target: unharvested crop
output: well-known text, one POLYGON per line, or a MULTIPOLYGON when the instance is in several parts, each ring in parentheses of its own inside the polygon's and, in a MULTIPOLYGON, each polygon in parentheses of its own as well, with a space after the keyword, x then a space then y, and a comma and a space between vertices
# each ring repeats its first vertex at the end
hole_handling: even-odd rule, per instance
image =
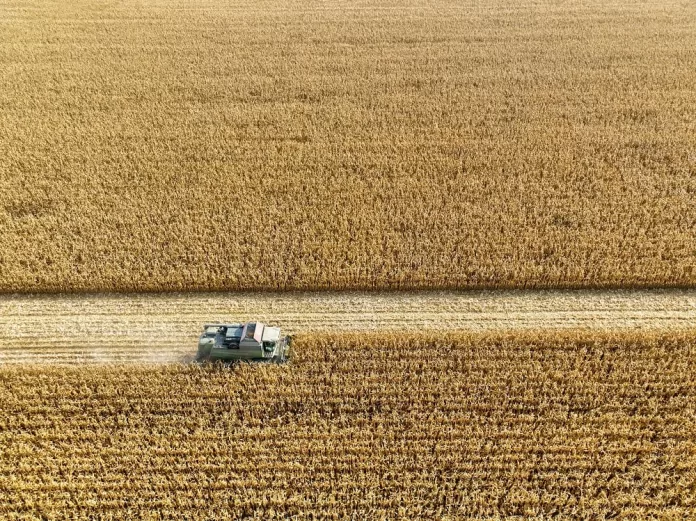
POLYGON ((295 362, 289 366, 224 368, 171 365, 165 366, 70 368, 0 368, 0 515, 3 519, 108 518, 193 519, 287 518, 380 519, 555 518, 570 519, 639 518, 685 519, 696 509, 696 331, 677 335, 595 334, 570 332, 561 334, 500 334, 332 335, 299 337, 295 362))
POLYGON ((182 4, 173 0, 38 2, 2 2, 0 17, 0 291, 424 287, 617 286, 692 285, 696 283, 696 137, 695 126, 696 14, 694 2, 421 1, 411 2, 225 2, 213 0, 182 4))

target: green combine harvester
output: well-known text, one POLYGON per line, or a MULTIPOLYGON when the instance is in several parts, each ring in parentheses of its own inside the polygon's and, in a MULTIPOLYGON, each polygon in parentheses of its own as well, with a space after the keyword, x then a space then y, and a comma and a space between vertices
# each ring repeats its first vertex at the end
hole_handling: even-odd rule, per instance
POLYGON ((291 336, 281 336, 280 327, 272 327, 260 322, 248 322, 244 324, 206 324, 199 339, 196 361, 212 361, 235 362, 240 361, 274 363, 283 363, 288 360, 291 342, 291 336))

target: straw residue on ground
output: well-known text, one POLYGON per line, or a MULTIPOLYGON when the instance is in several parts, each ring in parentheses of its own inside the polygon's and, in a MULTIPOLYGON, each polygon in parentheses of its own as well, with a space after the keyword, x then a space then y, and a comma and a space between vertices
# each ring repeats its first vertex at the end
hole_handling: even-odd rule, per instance
POLYGON ((205 323, 255 320, 279 326, 288 334, 352 331, 411 332, 427 330, 444 332, 453 330, 486 331, 582 329, 596 331, 646 331, 678 332, 696 326, 696 290, 611 290, 475 291, 348 292, 212 293, 77 295, 26 295, 0 296, 0 364, 44 364, 163 363, 190 359, 196 352, 197 338, 205 323))

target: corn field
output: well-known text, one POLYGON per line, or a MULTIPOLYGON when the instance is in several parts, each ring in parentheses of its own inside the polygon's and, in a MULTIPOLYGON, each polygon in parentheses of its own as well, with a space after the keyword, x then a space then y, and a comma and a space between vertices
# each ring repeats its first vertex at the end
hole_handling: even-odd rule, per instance
POLYGON ((241 366, 235 369, 181 365, 0 368, 0 516, 4 519, 289 519, 521 519, 688 518, 696 507, 696 332, 674 334, 525 333, 365 334, 306 335, 298 338, 294 363, 288 366, 241 366))
POLYGON ((0 291, 295 289, 679 286, 696 285, 696 112, 696 3, 680 1, 461 1, 365 2, 172 0, 43 2, 8 0, 0 10, 0 291))

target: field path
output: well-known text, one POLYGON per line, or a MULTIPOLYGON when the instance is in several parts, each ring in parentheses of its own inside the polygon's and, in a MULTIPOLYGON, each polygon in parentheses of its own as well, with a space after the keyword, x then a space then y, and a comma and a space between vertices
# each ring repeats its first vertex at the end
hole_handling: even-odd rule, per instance
POLYGON ((289 333, 337 330, 407 330, 430 329, 498 330, 583 328, 598 330, 624 329, 673 330, 696 327, 696 290, 537 291, 455 291, 306 293, 210 293, 95 295, 32 295, 0 296, 0 364, 41 363, 164 362, 182 360, 195 353, 198 334, 204 322, 258 320, 280 325, 289 333))

